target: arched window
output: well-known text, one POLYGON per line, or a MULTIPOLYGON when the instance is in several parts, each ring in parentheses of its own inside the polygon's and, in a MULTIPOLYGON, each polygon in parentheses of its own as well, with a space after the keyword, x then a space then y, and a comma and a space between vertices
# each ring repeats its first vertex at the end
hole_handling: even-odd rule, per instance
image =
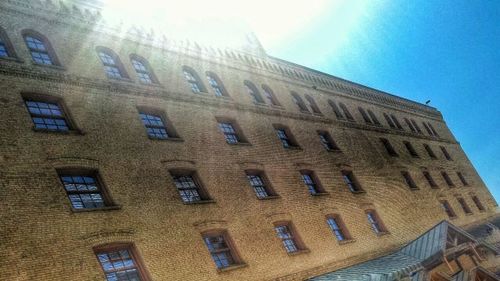
POLYGON ((335 116, 336 114, 337 119, 344 119, 344 118, 340 110, 336 104, 333 100, 328 100, 329 105, 332 107, 332 111, 333 109, 335 116))
POLYGON ((26 44, 31 54, 33 61, 38 64, 47 65, 55 65, 60 66, 60 63, 50 43, 46 37, 39 33, 34 31, 23 31, 22 34, 24 38, 26 44))
POLYGON ((130 55, 131 62, 137 74, 140 81, 144 83, 151 84, 158 84, 158 80, 157 80, 155 75, 146 59, 134 54, 130 55))
POLYGON ((103 47, 97 47, 97 52, 102 63, 103 63, 106 74, 109 78, 118 79, 127 79, 129 78, 118 56, 110 49, 103 47))
POLYGON ((208 71, 206 74, 209 84, 212 88, 214 91, 215 95, 219 97, 224 96, 229 96, 226 91, 224 86, 222 82, 216 74, 208 71))
POLYGON ((267 85, 262 85, 262 87, 264 94, 265 98, 268 100, 271 105, 280 106, 280 104, 273 92, 267 85))
POLYGON ((206 92, 206 89, 203 84, 201 80, 194 69, 191 68, 187 66, 183 66, 183 73, 186 80, 189 84, 191 88, 191 90, 195 93, 206 92))
POLYGON ((246 87, 248 92, 252 98, 255 103, 265 104, 263 103, 265 103, 263 99, 256 86, 251 82, 247 80, 245 80, 244 83, 245 87, 246 87))
POLYGON ((309 111, 306 105, 302 99, 297 93, 293 92, 291 92, 292 98, 295 104, 297 105, 300 110, 301 111, 305 112, 309 112, 309 111))
POLYGON ((5 31, 0 27, 0 57, 9 57, 14 58, 18 56, 16 55, 13 47, 5 31))
POLYGON ((339 102, 339 107, 341 108, 343 112, 345 117, 350 121, 355 121, 353 117, 346 106, 344 105, 346 104, 340 103, 339 102))
POLYGON ((308 101, 309 105, 314 113, 318 114, 322 114, 314 99, 310 96, 309 95, 305 95, 306 100, 308 101))

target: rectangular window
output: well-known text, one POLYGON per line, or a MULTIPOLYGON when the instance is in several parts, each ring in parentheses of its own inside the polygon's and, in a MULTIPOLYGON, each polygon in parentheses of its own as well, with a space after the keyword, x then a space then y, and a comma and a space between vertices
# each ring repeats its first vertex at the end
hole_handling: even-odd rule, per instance
POLYGON ((383 224, 380 218, 375 210, 367 210, 365 212, 367 216, 368 221, 372 229, 377 235, 382 234, 387 232, 387 230, 383 224))
POLYGON ((464 187, 465 186, 469 186, 469 184, 461 172, 457 172, 457 175, 464 187))
POLYGON ((345 182, 349 189, 352 193, 358 193, 363 192, 363 190, 358 183, 352 171, 341 171, 343 178, 344 182, 345 182))
POLYGON ((73 208, 78 210, 85 209, 95 209, 113 205, 107 196, 96 171, 83 171, 85 172, 66 170, 62 171, 58 171, 59 176, 62 183, 73 208))
POLYGON ((445 211, 449 218, 455 218, 456 216, 456 215, 449 203, 445 200, 441 200, 440 203, 443 210, 445 211))
POLYGON ((430 129, 425 122, 422 122, 422 124, 426 130, 429 135, 432 136, 433 136, 433 133, 430 129))
POLYGON ((407 150, 412 157, 418 158, 419 156, 418 154, 410 142, 406 141, 404 141, 404 144, 407 150))
POLYGON ((372 121, 363 108, 359 107, 358 106, 358 110, 361 114, 365 123, 369 124, 373 124, 373 122, 372 121))
POLYGON ((1 38, 0 40, 0 57, 9 57, 9 55, 7 51, 6 45, 1 41, 1 38))
POLYGON ((465 214, 472 214, 472 212, 467 203, 465 202, 464 198, 459 197, 458 199, 457 197, 457 200, 461 206, 465 214))
POLYGON ((293 136, 288 128, 280 125, 274 125, 277 135, 282 144, 284 148, 297 148, 299 147, 293 136))
POLYGON ((452 161, 452 159, 446 148, 442 146, 440 146, 440 148, 443 154, 447 160, 452 161))
POLYGON ((325 131, 318 131, 318 135, 320 139, 321 143, 322 143, 326 150, 331 151, 340 151, 340 148, 339 148, 331 137, 329 133, 325 131))
POLYGON ((410 121, 409 119, 405 118, 404 119, 405 122, 412 132, 416 132, 416 130, 413 125, 410 121))
POLYGON ((26 99, 25 104, 31 116, 33 122, 36 129, 52 131, 66 132, 72 129, 69 123, 65 113, 60 103, 58 102, 53 102, 38 100, 30 99, 26 99))
POLYGON ((376 116, 372 111, 368 109, 367 111, 369 115, 372 120, 372 122, 376 125, 381 126, 381 124, 376 116))
POLYGON ((153 139, 166 139, 170 137, 169 132, 168 134, 167 128, 163 119, 160 115, 156 114, 148 113, 144 111, 140 111, 139 114, 144 125, 146 129, 148 136, 153 139))
POLYGON ((422 135, 422 132, 420 128, 414 119, 410 119, 410 120, 414 127, 420 135, 421 133, 422 135))
POLYGON ((221 131, 223 133, 227 143, 231 144, 235 144, 240 142, 240 140, 232 124, 228 122, 219 122, 218 124, 221 131))
POLYGON ((268 180, 264 173, 265 172, 257 171, 246 171, 247 179, 248 179, 250 184, 253 188, 256 194, 256 195, 259 199, 263 199, 271 197, 275 197, 277 196, 274 191, 271 187, 268 180))
POLYGON ((434 128, 432 124, 430 123, 428 123, 428 125, 434 136, 439 137, 439 135, 435 129, 434 128))
POLYGON ((210 200, 209 196, 205 192, 195 172, 191 171, 180 171, 182 172, 175 171, 171 171, 170 173, 183 202, 188 203, 194 203, 202 201, 210 200))
POLYGON ((481 202, 477 196, 472 196, 472 199, 478 209, 478 210, 482 211, 486 210, 485 209, 481 202))
POLYGON ((389 141, 390 140, 388 140, 384 138, 380 138, 380 140, 385 148, 388 154, 393 157, 397 157, 399 156, 398 154, 393 147, 389 141))
POLYGON ((319 194, 326 193, 319 183, 313 171, 301 171, 302 180, 307 187, 311 195, 315 195, 319 194))
POLYGON ((451 187, 455 187, 455 186, 451 179, 447 173, 443 171, 444 172, 441 172, 443 178, 447 184, 451 189, 451 187))
POLYGON ((387 122, 390 127, 390 128, 394 128, 395 129, 396 127, 394 123, 390 117, 385 112, 383 115, 387 122))
POLYGON ((97 258, 104 272, 107 281, 129 280, 140 281, 145 281, 149 280, 135 250, 133 246, 129 244, 120 244, 116 246, 103 247, 98 249, 94 249, 97 258))
POLYGON ((281 223, 275 224, 275 230, 277 234, 277 236, 282 242, 285 249, 288 253, 292 253, 297 252, 304 249, 301 242, 297 236, 295 230, 292 225, 291 222, 285 222, 281 223))
POLYGON ((216 265, 217 269, 222 269, 242 263, 237 256, 231 241, 227 232, 225 231, 220 231, 216 232, 203 235, 203 239, 210 253, 212 258, 216 265))
POLYGON ((431 188, 438 188, 438 186, 432 177, 429 172, 425 171, 423 171, 423 174, 426 179, 428 182, 431 188))
POLYGON ((405 171, 401 171, 401 173, 403 177, 404 178, 406 183, 409 187, 411 189, 418 189, 418 186, 417 186, 409 173, 410 172, 405 171))
POLYGON ((391 118, 393 121, 395 125, 398 129, 403 130, 403 128, 400 123, 398 119, 397 119, 395 115, 391 114, 391 116, 390 114, 391 118))
POLYGON ((338 241, 341 242, 339 241, 351 240, 351 238, 342 220, 339 215, 329 215, 326 220, 329 227, 335 236, 338 241))
POLYGON ((437 157, 429 145, 425 144, 424 143, 424 147, 428 154, 431 159, 437 159, 437 157))

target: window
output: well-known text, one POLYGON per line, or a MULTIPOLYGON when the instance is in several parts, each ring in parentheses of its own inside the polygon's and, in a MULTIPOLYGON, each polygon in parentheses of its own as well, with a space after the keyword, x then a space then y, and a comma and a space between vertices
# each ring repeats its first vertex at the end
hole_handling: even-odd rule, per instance
POLYGON ((348 171, 345 170, 341 171, 343 179, 346 184, 351 192, 354 193, 359 193, 363 192, 363 191, 356 179, 352 171, 348 171))
POLYGON ((472 214, 472 212, 468 205, 465 201, 464 198, 458 197, 457 200, 459 203, 465 214, 472 214))
POLYGON ((145 127, 149 138, 154 139, 167 139, 173 137, 173 138, 177 137, 173 130, 167 128, 167 126, 164 121, 160 113, 156 112, 149 111, 143 110, 139 110, 139 114, 143 123, 145 127))
POLYGON ((385 148, 388 154, 393 157, 396 157, 400 156, 398 154, 388 140, 384 138, 380 138, 380 140, 385 148))
POLYGON ((465 186, 469 186, 469 184, 461 172, 457 172, 457 175, 464 187, 465 186))
POLYGON ((418 158, 419 156, 418 154, 410 142, 406 141, 403 142, 407 150, 412 157, 418 158))
POLYGON ((193 203, 205 201, 211 201, 209 197, 198 178, 196 172, 192 171, 182 171, 174 170, 169 172, 170 173, 183 202, 188 203, 193 203))
POLYGON ((73 129, 69 119, 66 115, 63 108, 62 103, 53 98, 43 99, 38 99, 26 98, 24 101, 27 108, 30 114, 32 120, 34 124, 34 128, 40 130, 52 131, 61 132, 66 132, 73 129))
POLYGON ((381 124, 375 114, 369 109, 367 111, 372 121, 375 125, 379 125, 380 126, 381 124))
POLYGON ((447 184, 451 189, 451 187, 455 187, 455 186, 451 179, 447 173, 443 171, 442 173, 441 171, 442 176, 447 184))
POLYGON ((340 216, 338 215, 328 215, 326 219, 328 225, 331 230, 339 242, 352 239, 349 234, 340 216))
POLYGON ((416 130, 412 123, 411 123, 409 119, 405 118, 404 119, 405 123, 407 124, 411 131, 416 133, 416 130))
POLYGON ((103 186, 97 171, 62 170, 58 171, 59 177, 70 201, 72 208, 77 210, 88 209, 94 209, 101 208, 113 205, 103 186))
POLYGON ((247 178, 250 184, 253 188, 255 192, 257 197, 260 199, 264 199, 273 197, 277 197, 277 195, 272 188, 264 172, 260 171, 252 170, 247 170, 246 173, 247 178))
POLYGON ((148 281, 150 279, 143 265, 136 249, 132 243, 116 243, 115 244, 105 245, 94 247, 94 252, 101 266, 107 281, 129 280, 140 281, 148 281))
POLYGON ((278 106, 280 106, 280 104, 270 87, 269 87, 266 85, 262 85, 263 92, 265 97, 271 105, 278 106))
POLYGON ((314 113, 318 114, 322 114, 314 99, 310 96, 309 95, 305 95, 305 97, 308 102, 310 107, 314 113))
POLYGON ((239 258, 234 248, 232 241, 228 235, 227 231, 211 231, 203 234, 203 239, 215 264, 218 269, 222 269, 230 267, 235 265, 242 264, 242 262, 239 258))
POLYGON ((478 209, 478 210, 482 211, 486 210, 485 209, 481 202, 477 196, 472 196, 472 199, 478 209))
POLYGON ((130 56, 131 62, 138 76, 139 80, 140 81, 147 84, 157 84, 158 82, 148 62, 144 58, 140 57, 137 55, 132 55, 130 56))
POLYGON ((340 149, 336 144, 327 131, 317 131, 319 137, 321 142, 326 150, 329 151, 340 151, 340 149))
POLYGON ((382 234, 387 233, 387 230, 382 222, 380 218, 375 210, 366 210, 365 212, 367 216, 368 221, 373 231, 378 235, 382 234))
POLYGON ((300 111, 305 112, 309 112, 309 111, 306 105, 302 99, 297 93, 293 92, 291 92, 292 98, 295 104, 296 104, 300 111))
POLYGON ((390 117, 385 113, 383 113, 383 115, 387 122, 390 127, 395 129, 396 127, 394 123, 390 117))
POLYGON ((103 64, 105 72, 108 78, 119 79, 127 79, 129 78, 118 56, 111 50, 107 48, 102 47, 98 47, 97 50, 100 59, 103 64))
POLYGON ((0 58, 6 58, 8 57, 13 58, 17 57, 15 53, 14 49, 5 31, 0 27, 0 58))
POLYGON ((437 157, 429 145, 425 144, 423 145, 428 154, 431 159, 437 159, 437 157))
POLYGON ((220 130, 224 135, 226 142, 229 144, 248 143, 241 132, 241 130, 235 121, 224 118, 216 118, 218 122, 218 125, 220 130))
POLYGON ((253 83, 247 80, 243 82, 245 86, 254 103, 261 104, 265 104, 265 102, 262 97, 257 88, 253 83))
POLYGON ((398 120, 395 115, 391 114, 390 116, 395 125, 398 129, 403 130, 403 128, 398 120))
POLYGON ((47 38, 39 33, 32 31, 23 31, 22 33, 26 44, 30 52, 32 58, 35 63, 43 65, 54 65, 59 66, 60 64, 50 43, 47 38))
POLYGON ((411 122, 416 130, 419 134, 422 134, 422 132, 420 128, 414 119, 410 119, 411 122))
POLYGON ((365 123, 369 124, 373 124, 373 122, 372 121, 363 108, 359 107, 358 106, 358 110, 361 114, 365 122, 365 123))
POLYGON ((193 93, 197 93, 206 92, 206 89, 197 73, 191 68, 187 66, 183 66, 182 70, 185 78, 189 85, 193 93))
POLYGON ((437 137, 439 137, 439 135, 435 129, 434 128, 432 124, 428 122, 427 123, 427 124, 432 133, 432 135, 433 135, 437 137))
POLYGON ((432 177, 429 172, 425 171, 423 171, 423 174, 426 179, 428 182, 431 188, 438 188, 438 186, 432 177))
POLYGON ((302 242, 299 238, 291 222, 281 222, 275 224, 275 229, 277 236, 282 242, 285 249, 288 253, 293 253, 298 252, 304 249, 302 242))
POLYGON ((215 96, 220 97, 225 96, 229 96, 226 91, 224 86, 222 82, 216 74, 212 72, 206 72, 207 79, 215 94, 215 96))
POLYGON ((345 105, 346 104, 340 103, 339 102, 339 106, 342 110, 344 115, 347 119, 347 120, 351 121, 355 121, 355 120, 348 109, 345 105))
POLYGON ((406 183, 410 189, 418 189, 418 186, 417 186, 409 173, 410 172, 405 171, 401 171, 401 173, 403 177, 404 178, 406 183))
POLYGON ((422 124, 426 130, 429 135, 432 136, 433 136, 433 133, 425 122, 422 122, 422 124))
POLYGON ((339 108, 334 101, 330 100, 328 100, 328 102, 332 109, 336 117, 336 118, 341 120, 345 118, 344 117, 341 112, 339 108))
POLYGON ((444 146, 440 146, 440 148, 443 154, 448 161, 452 161, 453 160, 447 150, 444 146))
POLYGON ((456 215, 450 204, 445 200, 441 200, 440 203, 443 210, 445 211, 449 218, 456 218, 456 215))
POLYGON ((322 194, 326 193, 324 189, 322 187, 314 172, 308 170, 304 170, 300 172, 301 174, 302 179, 304 183, 307 187, 311 195, 315 195, 322 194))
POLYGON ((284 126, 280 125, 274 125, 277 135, 282 144, 284 148, 297 148, 299 147, 293 136, 288 128, 284 126))

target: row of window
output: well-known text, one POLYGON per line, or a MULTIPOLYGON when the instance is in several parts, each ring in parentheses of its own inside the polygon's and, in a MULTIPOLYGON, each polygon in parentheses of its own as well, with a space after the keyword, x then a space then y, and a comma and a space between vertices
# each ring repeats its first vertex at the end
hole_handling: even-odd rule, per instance
MULTIPOLYGON (((59 61, 48 39, 43 35, 33 31, 23 31, 22 33, 33 60, 35 63, 43 65, 53 65, 60 66, 59 61)), ((97 53, 103 65, 105 73, 109 78, 116 79, 129 79, 129 76, 117 54, 108 48, 102 47, 97 47, 97 53)), ((138 78, 142 83, 151 84, 159 84, 158 80, 147 60, 133 53, 130 57, 131 64, 136 72, 138 78)), ((273 106, 282 106, 268 85, 262 85, 263 97, 254 83, 246 80, 244 86, 254 102, 258 104, 269 104, 273 106)), ((182 69, 185 79, 194 93, 207 92, 205 85, 194 69, 184 65, 182 69)), ((322 114, 314 99, 309 95, 305 95, 309 108, 301 97, 295 92, 291 92, 292 99, 301 112, 318 114, 322 114)), ((216 96, 229 96, 229 95, 222 82, 216 74, 212 72, 207 72, 206 77, 216 96)), ((340 102, 338 106, 333 100, 329 100, 328 102, 337 118, 341 120, 356 121, 345 105, 340 102)), ((0 27, 0 57, 16 57, 15 52, 4 31, 0 27)), ((366 110, 361 107, 357 107, 366 124, 382 126, 377 117, 370 109, 366 110)), ((400 130, 404 130, 397 118, 392 114, 383 113, 389 127, 400 130)), ((403 118, 412 132, 422 134, 424 134, 414 119, 403 118)), ((422 122, 422 124, 430 136, 440 137, 430 122, 422 122)))
MULTIPOLYGON (((385 149, 388 154, 389 155, 393 157, 399 157, 399 155, 388 139, 384 138, 380 138, 380 140, 385 149)), ((411 156, 415 158, 420 158, 420 157, 416 150, 411 143, 407 141, 403 141, 403 143, 409 154, 411 156)), ((429 157, 434 160, 439 158, 437 156, 432 149, 428 144, 423 144, 423 146, 429 157)), ((453 161, 452 157, 444 146, 439 146, 440 149, 445 159, 449 161, 453 161)))
MULTIPOLYGON (((452 219, 457 217, 457 216, 455 212, 447 200, 441 200, 439 201, 440 203, 442 208, 451 220, 452 219)), ((457 197, 457 201, 465 214, 468 215, 474 214, 473 213, 471 209, 463 197, 457 197)), ((478 197, 474 195, 471 195, 471 198, 474 203, 476 207, 479 211, 485 211, 485 207, 482 204, 478 197)))

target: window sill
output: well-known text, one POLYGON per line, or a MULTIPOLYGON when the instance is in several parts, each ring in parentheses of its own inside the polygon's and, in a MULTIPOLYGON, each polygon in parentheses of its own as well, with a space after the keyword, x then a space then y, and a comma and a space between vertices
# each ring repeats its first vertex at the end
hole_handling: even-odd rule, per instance
POLYGON ((347 239, 342 241, 337 241, 339 245, 343 245, 353 243, 357 241, 354 239, 347 239))
POLYGON ((58 134, 65 135, 84 135, 86 134, 82 131, 78 129, 71 130, 65 131, 52 130, 35 128, 36 127, 32 127, 32 129, 34 132, 43 133, 58 134))
POLYGON ((252 146, 252 144, 248 142, 237 142, 235 143, 228 143, 229 145, 236 146, 252 146))
POLYGON ((59 65, 55 65, 43 64, 32 61, 32 64, 36 66, 45 67, 54 69, 62 71, 66 71, 66 68, 63 67, 59 65))
POLYGON ((338 149, 326 149, 327 152, 336 153, 342 153, 342 150, 338 149))
POLYGON ((317 193, 311 194, 311 196, 315 197, 328 196, 331 194, 327 192, 319 192, 317 193))
POLYGON ((308 249, 303 249, 293 252, 288 252, 286 253, 290 256, 294 256, 303 254, 310 253, 310 250, 308 249))
POLYGON ((303 150, 301 147, 297 146, 287 146, 289 147, 284 147, 285 149, 290 150, 295 150, 299 151, 303 150))
MULTIPOLYGON (((145 82, 138 80, 140 81, 138 81, 140 85, 145 86, 157 88, 165 88, 162 85, 157 82, 155 82, 149 83, 145 82)), ((113 77, 112 79, 114 79, 113 77)))
POLYGON ((203 200, 191 202, 182 202, 186 205, 200 205, 216 203, 216 201, 211 199, 207 200, 203 200))
POLYGON ((311 112, 310 111, 302 110, 299 111, 304 114, 309 114, 310 116, 311 112))
POLYGON ((13 62, 24 63, 24 60, 21 59, 16 57, 0 57, 0 60, 10 61, 13 62))
POLYGON ((174 142, 182 142, 185 141, 181 138, 175 137, 171 137, 164 139, 150 137, 148 136, 149 139, 155 141, 165 141, 169 142, 167 141, 174 142))
POLYGON ((72 209, 71 207, 72 212, 77 213, 91 212, 98 211, 105 211, 120 210, 122 207, 119 205, 112 205, 114 206, 109 206, 97 208, 76 209, 72 207, 72 209))
POLYGON ((410 191, 418 191, 421 189, 417 187, 415 188, 409 188, 410 191))
POLYGON ((121 78, 115 77, 105 76, 112 81, 117 81, 126 82, 133 83, 133 81, 129 78, 121 78))
POLYGON ((280 199, 281 197, 277 195, 271 195, 273 196, 269 196, 261 198, 257 197, 259 200, 263 200, 263 201, 267 200, 280 199))
POLYGON ((471 213, 465 213, 466 216, 472 216, 473 215, 472 211, 471 213))
POLYGON ((240 264, 237 264, 223 268, 219 268, 218 267, 217 272, 221 273, 230 271, 242 268, 249 266, 248 265, 244 263, 240 264))
POLYGON ((377 233, 375 234, 379 237, 381 237, 387 235, 391 234, 389 233, 391 232, 386 231, 377 233))
POLYGON ((364 194, 367 192, 363 190, 364 191, 351 191, 352 194, 364 194))

